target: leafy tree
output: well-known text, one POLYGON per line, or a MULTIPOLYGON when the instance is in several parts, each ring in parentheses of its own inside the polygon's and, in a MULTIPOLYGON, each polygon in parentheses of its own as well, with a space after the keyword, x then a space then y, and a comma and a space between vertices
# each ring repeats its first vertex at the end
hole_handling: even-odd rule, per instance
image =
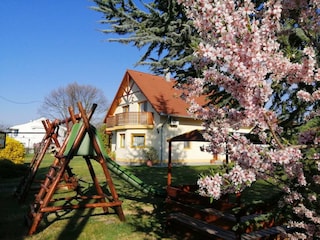
POLYGON ((49 95, 45 97, 43 102, 39 110, 40 113, 49 118, 58 119, 65 119, 70 116, 68 109, 70 107, 74 108, 75 113, 78 113, 77 103, 80 102, 88 113, 95 102, 98 105, 93 118, 97 120, 97 116, 102 113, 105 113, 107 108, 107 101, 102 91, 90 85, 80 85, 76 83, 71 83, 65 87, 61 87, 52 91, 49 95))

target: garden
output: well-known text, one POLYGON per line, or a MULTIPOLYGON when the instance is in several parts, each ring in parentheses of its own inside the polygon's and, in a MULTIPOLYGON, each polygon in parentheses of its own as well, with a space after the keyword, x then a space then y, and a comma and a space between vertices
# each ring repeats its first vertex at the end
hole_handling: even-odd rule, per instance
MULTIPOLYGON (((19 203, 13 194, 28 164, 32 159, 32 155, 27 156, 24 165, 18 163, 17 165, 8 163, 2 159, 0 163, 1 167, 0 200, 2 207, 0 222, 1 227, 0 232, 1 239, 118 239, 183 239, 183 235, 176 234, 175 232, 168 232, 166 228, 166 217, 165 196, 157 196, 149 195, 138 190, 116 175, 112 174, 113 180, 120 199, 124 202, 122 205, 126 220, 125 222, 121 222, 116 214, 104 214, 100 208, 90 209, 59 211, 47 214, 43 219, 36 233, 31 236, 27 236, 28 229, 24 220, 24 216, 28 213, 28 205, 32 203, 37 186, 39 180, 43 179, 47 173, 50 165, 54 159, 52 155, 46 154, 42 162, 34 181, 34 185, 30 190, 25 203, 19 203), (9 172, 10 174, 2 175, 9 172)), ((146 183, 160 189, 165 189, 166 185, 167 167, 128 166, 126 169, 146 183)), ((173 175, 172 182, 177 185, 188 184, 195 184, 200 175, 212 168, 217 170, 218 167, 208 166, 179 166, 172 169, 173 175)), ((75 157, 71 162, 71 167, 84 191, 89 191, 92 187, 92 180, 82 157, 75 157)), ((243 194, 246 202, 255 202, 270 196, 270 191, 276 191, 276 187, 266 182, 260 182, 243 194)), ((100 168, 96 168, 97 177, 100 179, 102 186, 105 181, 103 173, 100 168)), ((68 190, 56 193, 55 197, 59 197, 59 194, 68 194, 68 190)))
MULTIPOLYGON (((158 17, 167 24, 172 21, 174 28, 163 28, 165 32, 164 40, 179 36, 178 31, 188 40, 182 43, 181 55, 177 56, 176 44, 168 57, 176 63, 168 64, 166 58, 155 65, 176 73, 181 78, 178 86, 183 92, 184 98, 190 105, 188 111, 193 118, 201 120, 205 129, 204 138, 211 143, 206 150, 214 154, 227 153, 233 164, 224 168, 217 168, 207 172, 208 167, 173 167, 172 174, 174 184, 197 184, 198 194, 215 204, 226 199, 231 203, 237 203, 241 210, 254 208, 250 215, 256 214, 257 207, 274 209, 272 219, 289 227, 288 238, 293 239, 319 239, 320 233, 319 188, 320 183, 319 124, 320 77, 319 60, 319 37, 320 5, 319 1, 232 1, 206 0, 198 1, 180 0, 165 2, 155 0, 155 4, 145 5, 151 13, 151 17, 158 17), (239 134, 234 131, 244 126, 253 128, 252 133, 259 139, 259 144, 253 143, 250 138, 239 134), (154 7, 164 8, 168 11, 179 9, 179 13, 161 14, 154 7), (200 105, 194 100, 200 96, 207 96, 208 104, 200 105), (185 47, 190 47, 187 53, 185 47)), ((7 161, 2 169, 7 177, 1 179, 1 199, 2 209, 0 237, 6 239, 176 239, 192 238, 193 235, 175 235, 167 230, 167 212, 165 198, 152 196, 140 192, 116 176, 113 176, 115 186, 121 199, 126 221, 122 222, 113 214, 104 215, 99 210, 61 211, 46 214, 37 230, 37 234, 27 237, 23 221, 28 204, 20 205, 13 200, 12 192, 19 181, 19 176, 10 178, 12 166, 7 161)), ((159 56, 168 50, 166 41, 158 41, 159 28, 154 26, 155 20, 150 21, 145 15, 138 11, 132 0, 127 5, 120 1, 98 1, 108 20, 121 36, 126 30, 130 33, 136 31, 142 42, 134 44, 139 47, 150 44, 146 54, 142 58, 143 62, 157 46, 159 51, 159 56), (133 24, 133 29, 127 28, 134 22, 147 32, 142 32, 133 24), (151 29, 155 30, 157 38, 148 38, 151 29), (147 34, 149 43, 143 34, 147 34), (123 23, 125 28, 118 28, 123 23), (140 23, 145 20, 146 25, 140 23)), ((126 168, 147 183, 159 188, 166 188, 166 168, 141 166, 126 168)), ((74 158, 69 166, 75 171, 83 192, 90 192, 93 188, 88 176, 83 167, 83 161, 74 158)), ((48 171, 51 156, 47 156, 36 177, 42 179, 48 171)), ((188 211, 192 210, 177 201, 175 207, 188 211)), ((135 35, 128 34, 130 40, 119 39, 125 43, 135 41, 135 35)), ((33 202, 31 192, 25 202, 33 202)), ((195 223, 183 216, 178 215, 185 218, 185 222, 195 223)), ((245 231, 256 226, 248 225, 245 231)), ((102 177, 98 183, 105 183, 102 177)), ((56 194, 69 194, 64 191, 56 194)))

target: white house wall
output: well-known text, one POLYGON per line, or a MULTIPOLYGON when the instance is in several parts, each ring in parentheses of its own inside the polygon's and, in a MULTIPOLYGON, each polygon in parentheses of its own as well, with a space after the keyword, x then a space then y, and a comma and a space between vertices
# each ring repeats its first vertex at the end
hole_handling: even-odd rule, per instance
MULTIPOLYGON (((128 129, 116 132, 116 136, 113 136, 113 150, 116 154, 116 160, 119 164, 128 165, 143 164, 146 160, 141 152, 144 149, 131 147, 131 140, 132 134, 145 134, 146 138, 146 147, 152 147, 156 149, 158 154, 158 159, 157 163, 167 164, 168 160, 168 139, 183 133, 191 131, 200 128, 200 125, 180 124, 176 127, 171 127, 169 123, 165 123, 165 117, 161 118, 162 122, 160 123, 160 118, 159 116, 154 119, 156 123, 154 129, 128 129), (120 148, 120 134, 125 134, 125 148, 120 148)), ((210 164, 213 158, 212 154, 200 150, 200 147, 206 144, 206 142, 190 142, 190 148, 184 148, 184 142, 176 142, 172 144, 172 162, 175 164, 185 164, 189 165, 210 164)))
POLYGON ((118 131, 117 133, 116 142, 117 140, 115 152, 116 152, 116 161, 122 164, 128 164, 132 165, 137 164, 141 164, 145 162, 144 156, 142 152, 143 148, 136 148, 131 146, 132 133, 133 134, 145 134, 146 137, 145 142, 145 146, 148 147, 153 147, 156 149, 158 149, 160 139, 155 131, 155 129, 128 129, 124 131, 118 131), (120 134, 125 134, 125 147, 120 147, 120 134))

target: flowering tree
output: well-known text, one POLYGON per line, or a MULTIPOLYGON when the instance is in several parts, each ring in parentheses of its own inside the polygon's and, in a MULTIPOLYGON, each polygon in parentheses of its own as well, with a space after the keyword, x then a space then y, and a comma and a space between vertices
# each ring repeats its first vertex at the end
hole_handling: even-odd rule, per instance
MULTIPOLYGON (((293 226, 302 230, 290 235, 291 238, 304 239, 312 239, 320 235, 320 213, 318 209, 319 203, 320 165, 313 161, 307 161, 300 148, 290 145, 281 138, 282 128, 278 125, 282 114, 270 108, 276 89, 279 85, 286 86, 282 91, 287 91, 287 97, 291 94, 293 88, 299 101, 294 102, 296 108, 304 102, 309 102, 310 109, 306 109, 305 117, 313 115, 312 110, 316 110, 320 99, 320 71, 318 67, 317 54, 319 27, 319 14, 320 2, 316 0, 285 1, 271 0, 257 6, 252 1, 246 0, 239 1, 227 0, 179 0, 185 7, 189 18, 193 20, 194 26, 198 30, 201 40, 195 52, 196 58, 194 64, 202 73, 202 78, 189 78, 187 99, 190 103, 190 113, 196 117, 203 120, 206 131, 205 136, 211 143, 208 150, 215 153, 227 150, 235 165, 227 173, 204 176, 198 180, 200 194, 217 199, 223 194, 233 192, 240 192, 258 179, 266 179, 273 176, 282 188, 285 196, 279 203, 292 207, 291 214, 298 220, 289 222, 293 226), (279 36, 284 35, 286 22, 284 19, 294 12, 295 17, 294 30, 300 29, 308 39, 312 38, 316 41, 306 41, 298 50, 301 57, 294 60, 285 52, 279 41, 279 36), (218 107, 213 104, 200 106, 192 99, 196 96, 206 94, 207 90, 210 85, 216 85, 218 90, 227 92, 235 104, 218 107), (249 139, 230 130, 239 128, 245 126, 253 127, 263 145, 252 144, 249 139), (275 173, 278 169, 282 169, 282 183, 275 173)), ((313 144, 319 144, 318 134, 313 134, 312 138, 313 144)), ((307 139, 310 143, 310 134, 306 134, 300 139, 307 139)))

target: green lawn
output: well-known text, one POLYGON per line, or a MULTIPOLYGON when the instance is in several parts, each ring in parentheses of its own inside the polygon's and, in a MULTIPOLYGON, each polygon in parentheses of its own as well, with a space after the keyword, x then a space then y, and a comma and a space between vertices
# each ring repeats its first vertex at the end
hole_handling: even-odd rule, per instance
MULTIPOLYGON (((0 178, 0 202, 1 206, 0 217, 0 239, 17 240, 23 239, 32 240, 45 239, 49 240, 66 239, 70 240, 75 239, 88 239, 92 240, 97 239, 119 240, 124 239, 136 240, 163 239, 176 239, 165 233, 165 220, 164 197, 159 197, 149 196, 134 188, 128 183, 112 173, 112 178, 118 193, 119 197, 123 202, 122 207, 126 218, 126 222, 121 222, 116 214, 112 213, 105 215, 100 208, 68 211, 63 211, 48 214, 43 218, 36 234, 26 237, 27 228, 24 223, 24 216, 28 211, 28 204, 32 203, 35 192, 30 191, 25 204, 18 204, 18 202, 12 194, 19 181, 19 177, 7 178, 0 178)), ((164 189, 166 185, 167 167, 158 167, 137 166, 125 168, 145 182, 157 188, 164 189)), ((172 168, 173 184, 195 184, 200 173, 208 170, 208 166, 181 166, 172 168)), ((82 157, 75 157, 71 162, 70 166, 78 178, 83 191, 89 191, 92 186, 91 178, 85 162, 82 157)), ((40 166, 36 179, 43 179, 48 170, 53 160, 52 156, 46 155, 40 166)), ((101 184, 106 182, 101 170, 100 165, 93 163, 95 170, 101 184)), ((263 183, 258 185, 262 192, 269 187, 263 183)), ((32 156, 28 156, 26 163, 31 161, 32 156)), ((252 192, 247 192, 248 198, 252 197, 252 192)))
MULTIPOLYGON (((126 222, 121 222, 116 214, 111 213, 107 215, 102 214, 102 210, 97 208, 95 209, 75 210, 69 212, 63 211, 46 215, 41 222, 37 233, 27 238, 25 235, 28 230, 24 222, 24 216, 28 211, 28 204, 32 203, 35 192, 30 191, 25 204, 18 204, 18 202, 12 194, 20 179, 19 177, 4 178, 0 178, 0 203, 2 207, 0 214, 0 239, 55 239, 88 239, 92 240, 97 239, 128 239, 132 240, 137 239, 173 239, 172 236, 167 236, 165 232, 164 225, 165 216, 163 207, 164 201, 164 197, 159 197, 149 196, 134 188, 127 182, 112 174, 113 181, 120 199, 123 201, 122 207, 126 218, 126 222)), ((125 168, 130 171, 145 182, 157 188, 164 189, 166 185, 167 167, 154 167, 138 166, 125 168)), ((204 166, 198 167, 190 167, 185 166, 173 168, 173 182, 177 184, 184 183, 195 183, 199 174, 209 167, 204 166)), ((82 157, 75 157, 71 162, 72 171, 76 174, 84 191, 89 190, 92 186, 92 181, 87 167, 82 157)), ((46 155, 41 164, 36 179, 43 179, 49 168, 53 160, 52 156, 46 155)), ((106 182, 99 164, 94 163, 95 171, 102 185, 106 182)), ((28 156, 26 160, 26 164, 31 161, 32 156, 28 156)))

